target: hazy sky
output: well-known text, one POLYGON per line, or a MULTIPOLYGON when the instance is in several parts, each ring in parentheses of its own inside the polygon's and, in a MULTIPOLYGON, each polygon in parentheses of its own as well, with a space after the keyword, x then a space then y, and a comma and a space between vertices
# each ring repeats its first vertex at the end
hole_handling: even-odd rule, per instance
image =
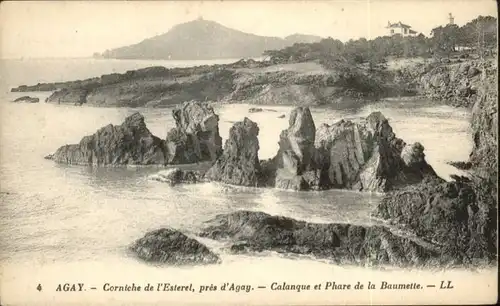
POLYGON ((140 1, 81 1, 51 1, 45 2, 9 1, 0 3, 0 56, 4 58, 35 57, 85 57, 104 50, 136 43, 146 38, 167 32, 175 24, 190 21, 201 16, 205 19, 216 21, 226 26, 239 30, 260 35, 283 37, 295 33, 312 34, 326 37, 330 36, 344 41, 351 38, 368 37, 375 37, 385 33, 387 22, 401 21, 412 26, 415 30, 428 35, 433 27, 447 23, 448 12, 455 16, 455 23, 462 25, 480 15, 488 15, 497 16, 496 2, 491 0, 417 0, 380 0, 318 1, 308 1, 184 1, 180 2, 140 1))

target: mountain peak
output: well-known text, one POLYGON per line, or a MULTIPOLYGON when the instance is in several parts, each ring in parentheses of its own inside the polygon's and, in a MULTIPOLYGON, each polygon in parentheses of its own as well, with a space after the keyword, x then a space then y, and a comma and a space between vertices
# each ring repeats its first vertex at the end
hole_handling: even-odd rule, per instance
POLYGON ((170 59, 181 60, 233 58, 232 59, 260 57, 265 50, 281 49, 299 42, 320 41, 320 37, 308 35, 296 34, 290 36, 285 39, 274 37, 261 36, 232 29, 214 21, 205 19, 200 15, 198 18, 187 22, 175 25, 168 32, 142 41, 136 44, 107 51, 101 55, 106 58, 127 59, 170 59))

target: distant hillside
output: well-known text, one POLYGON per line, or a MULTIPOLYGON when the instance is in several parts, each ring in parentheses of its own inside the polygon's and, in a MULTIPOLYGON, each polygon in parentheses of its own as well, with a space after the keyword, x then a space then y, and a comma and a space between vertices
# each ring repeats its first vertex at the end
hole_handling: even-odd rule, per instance
POLYGON ((98 57, 122 59, 171 59, 180 60, 203 59, 238 58, 260 57, 265 50, 274 50, 293 45, 294 43, 305 42, 309 43, 321 40, 321 37, 298 34, 291 35, 285 38, 271 37, 260 36, 243 32, 226 27, 213 21, 199 19, 174 26, 171 30, 166 33, 145 40, 139 43, 110 50, 108 50, 101 54, 95 54, 94 56, 98 57))

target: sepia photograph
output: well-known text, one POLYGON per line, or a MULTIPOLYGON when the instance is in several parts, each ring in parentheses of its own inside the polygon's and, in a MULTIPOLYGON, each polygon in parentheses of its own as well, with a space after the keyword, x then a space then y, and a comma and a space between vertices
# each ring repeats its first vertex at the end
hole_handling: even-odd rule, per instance
POLYGON ((1 1, 0 9, 0 305, 448 305, 493 304, 498 301, 498 17, 496 0, 402 0, 215 1, 1 1))

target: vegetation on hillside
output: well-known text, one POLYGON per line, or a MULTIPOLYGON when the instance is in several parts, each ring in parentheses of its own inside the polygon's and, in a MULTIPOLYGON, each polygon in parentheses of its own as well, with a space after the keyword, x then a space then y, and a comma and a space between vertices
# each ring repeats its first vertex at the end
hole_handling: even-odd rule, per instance
POLYGON ((264 56, 268 56, 271 62, 276 63, 304 62, 314 60, 318 61, 328 68, 340 62, 352 64, 369 64, 369 68, 385 63, 387 58, 436 57, 448 57, 460 49, 476 50, 480 48, 480 52, 488 51, 497 46, 497 18, 489 16, 481 16, 462 26, 452 25, 440 26, 433 29, 428 38, 422 34, 412 37, 403 37, 399 35, 378 37, 372 40, 362 38, 355 40, 350 40, 344 43, 339 40, 328 38, 315 43, 298 43, 280 50, 269 50, 264 52, 264 56))

